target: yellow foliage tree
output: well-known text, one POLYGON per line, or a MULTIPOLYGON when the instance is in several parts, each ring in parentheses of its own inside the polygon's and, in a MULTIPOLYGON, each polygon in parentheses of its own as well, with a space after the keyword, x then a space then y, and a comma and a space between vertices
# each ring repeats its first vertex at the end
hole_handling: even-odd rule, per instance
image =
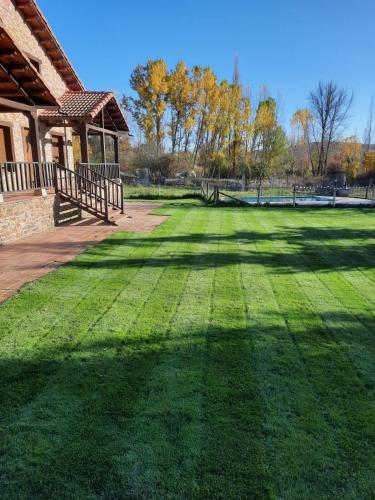
MULTIPOLYGON (((171 71, 168 78, 168 103, 170 107, 170 111, 171 117, 169 127, 169 135, 171 139, 171 152, 175 154, 176 150, 181 151, 181 145, 184 135, 193 129, 195 125, 195 113, 196 91, 194 83, 190 77, 188 68, 184 62, 179 62, 176 66, 175 70, 171 71)), ((185 140, 184 149, 187 150, 188 145, 188 141, 185 140)))
POLYGON ((130 83, 133 90, 137 92, 139 98, 131 98, 131 110, 133 115, 144 134, 147 142, 156 143, 158 154, 160 154, 164 135, 163 119, 166 109, 166 96, 168 91, 167 66, 162 58, 157 60, 149 60, 145 66, 138 65, 133 72, 131 76, 130 83))
POLYGON ((370 172, 375 170, 375 151, 368 151, 364 154, 363 163, 363 170, 366 175, 370 172))
POLYGON ((344 173, 349 176, 353 178, 359 173, 361 167, 362 147, 355 136, 350 136, 342 141, 340 145, 339 155, 339 162, 344 173))

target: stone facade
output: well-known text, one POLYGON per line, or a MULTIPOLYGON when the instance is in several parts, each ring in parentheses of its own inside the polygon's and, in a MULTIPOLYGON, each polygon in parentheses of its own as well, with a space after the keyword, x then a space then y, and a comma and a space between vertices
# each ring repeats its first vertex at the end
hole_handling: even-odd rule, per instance
POLYGON ((16 8, 12 2, 9 2, 6 15, 4 15, 2 21, 5 29, 10 35, 19 48, 24 52, 26 56, 30 55, 41 62, 40 67, 40 73, 41 77, 53 95, 58 98, 68 89, 64 81, 41 46, 25 21, 21 13, 16 8))
MULTIPOLYGON (((0 11, 0 18, 6 31, 10 34, 12 38, 20 50, 22 50, 27 57, 32 57, 40 62, 40 76, 50 91, 57 99, 63 95, 69 89, 61 76, 54 66, 52 62, 25 21, 21 13, 17 10, 12 2, 8 2, 6 10, 0 11)), ((41 144, 42 160, 47 162, 52 161, 51 133, 55 133, 64 137, 64 147, 65 165, 70 168, 74 166, 72 140, 72 130, 68 128, 55 127, 51 128, 40 122, 40 138, 41 144)), ((27 113, 17 112, 11 113, 0 113, 0 124, 10 126, 13 149, 14 161, 25 161, 22 127, 29 128, 29 118, 27 113)))
MULTIPOLYGON (((65 165, 69 168, 73 168, 74 162, 72 140, 72 131, 70 128, 54 127, 49 127, 40 122, 40 142, 42 157, 42 161, 47 162, 52 162, 52 155, 51 134, 61 135, 63 139, 65 161, 65 165)), ((21 162, 26 160, 25 155, 22 128, 30 128, 30 118, 27 113, 17 112, 13 113, 0 113, 0 125, 5 125, 10 127, 14 161, 21 162)))
POLYGON ((58 200, 54 194, 50 193, 47 197, 37 196, 23 197, 25 198, 15 201, 9 201, 0 205, 0 245, 6 244, 21 238, 45 231, 55 226, 56 206, 58 200))

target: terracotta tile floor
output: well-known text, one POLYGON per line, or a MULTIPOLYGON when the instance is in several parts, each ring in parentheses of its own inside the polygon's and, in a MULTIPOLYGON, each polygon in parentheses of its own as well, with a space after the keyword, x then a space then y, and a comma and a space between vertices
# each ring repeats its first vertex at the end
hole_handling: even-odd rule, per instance
POLYGON ((0 246, 0 303, 14 294, 24 284, 34 280, 56 268, 60 265, 69 261, 89 247, 99 242, 115 231, 151 232, 168 217, 149 214, 160 204, 147 202, 141 203, 126 203, 124 216, 117 212, 113 215, 117 225, 108 225, 94 218, 89 218, 67 225, 56 227, 48 231, 22 239, 8 245, 0 246))

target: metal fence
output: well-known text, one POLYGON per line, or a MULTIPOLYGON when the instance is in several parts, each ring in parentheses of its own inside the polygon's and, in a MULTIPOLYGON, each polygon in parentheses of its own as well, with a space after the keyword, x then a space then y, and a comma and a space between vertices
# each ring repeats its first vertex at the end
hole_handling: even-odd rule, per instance
POLYGON ((309 205, 352 206, 364 205, 369 206, 375 206, 375 189, 373 186, 361 187, 356 186, 350 187, 339 187, 335 184, 300 185, 288 186, 256 186, 251 184, 240 190, 232 186, 223 187, 219 185, 215 182, 202 182, 201 187, 201 196, 208 202, 217 204, 230 201, 245 205, 253 205, 262 206, 266 205, 301 206, 309 205))

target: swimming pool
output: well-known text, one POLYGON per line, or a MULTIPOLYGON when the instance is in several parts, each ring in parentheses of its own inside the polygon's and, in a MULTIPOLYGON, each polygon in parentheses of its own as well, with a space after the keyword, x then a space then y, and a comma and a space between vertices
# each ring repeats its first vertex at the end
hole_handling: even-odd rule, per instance
MULTIPOLYGON (((333 200, 333 196, 296 196, 295 200, 297 204, 330 204, 333 200)), ((294 200, 293 196, 261 196, 259 200, 260 204, 293 204, 294 200)), ((259 201, 257 197, 244 197, 246 198, 241 198, 241 200, 250 204, 255 204, 259 201)))
MULTIPOLYGON (((333 201, 333 196, 296 196, 296 205, 303 206, 309 206, 313 205, 318 206, 325 206, 332 205, 333 201)), ((261 196, 259 200, 261 205, 293 205, 294 201, 293 196, 261 196)), ((337 196, 335 200, 335 205, 348 206, 373 206, 372 200, 358 198, 346 197, 341 197, 337 196)), ((256 205, 259 199, 255 196, 249 196, 240 199, 250 205, 256 205)))

